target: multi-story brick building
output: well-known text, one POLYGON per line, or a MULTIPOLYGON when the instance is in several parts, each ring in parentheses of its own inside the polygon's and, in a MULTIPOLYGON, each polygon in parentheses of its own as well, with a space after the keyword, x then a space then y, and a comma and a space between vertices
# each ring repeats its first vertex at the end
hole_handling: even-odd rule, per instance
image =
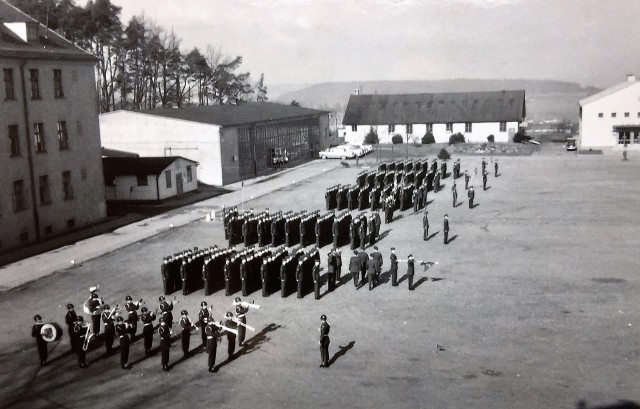
POLYGON ((0 85, 0 111, 3 122, 0 126, 0 249, 5 249, 62 233, 71 229, 85 226, 106 216, 94 68, 97 59, 4 1, 0 0, 0 68, 3 81, 0 85))

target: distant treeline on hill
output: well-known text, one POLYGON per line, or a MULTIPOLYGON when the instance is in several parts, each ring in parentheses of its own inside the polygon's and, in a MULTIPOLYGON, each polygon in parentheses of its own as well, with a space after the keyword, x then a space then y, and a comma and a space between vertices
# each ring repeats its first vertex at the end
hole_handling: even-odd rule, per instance
POLYGON ((393 81, 334 82, 312 85, 293 91, 283 93, 274 99, 279 102, 288 103, 294 100, 299 102, 303 107, 325 109, 337 112, 343 112, 350 96, 356 89, 361 89, 361 94, 398 94, 452 92, 485 91, 525 89, 527 97, 527 119, 539 120, 550 119, 564 119, 577 120, 578 114, 578 101, 587 96, 597 93, 599 89, 592 87, 584 87, 574 82, 546 80, 508 79, 499 80, 481 79, 451 79, 449 80, 393 81))

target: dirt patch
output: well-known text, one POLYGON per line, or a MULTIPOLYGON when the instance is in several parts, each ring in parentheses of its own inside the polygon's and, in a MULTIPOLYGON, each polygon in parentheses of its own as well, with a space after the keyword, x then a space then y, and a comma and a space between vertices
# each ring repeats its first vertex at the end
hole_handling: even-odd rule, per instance
POLYGON ((597 283, 610 284, 617 284, 624 283, 627 281, 626 280, 619 278, 591 278, 591 280, 597 283))

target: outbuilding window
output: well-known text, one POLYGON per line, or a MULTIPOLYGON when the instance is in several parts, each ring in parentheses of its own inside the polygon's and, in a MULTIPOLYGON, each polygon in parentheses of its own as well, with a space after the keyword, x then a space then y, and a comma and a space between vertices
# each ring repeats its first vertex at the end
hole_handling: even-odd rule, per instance
POLYGON ((192 182, 193 177, 192 172, 192 167, 191 165, 187 165, 186 170, 187 178, 187 182, 192 182))
POLYGON ((506 132, 507 123, 505 122, 500 122, 499 129, 500 132, 506 132))
POLYGON ((357 125, 352 125, 351 128, 352 132, 357 132, 357 125))
POLYGON ((147 175, 137 175, 136 177, 138 187, 139 186, 148 186, 148 179, 147 175))
POLYGON ((466 123, 465 124, 465 133, 471 133, 472 131, 472 123, 468 122, 466 123))
POLYGON ((412 134, 413 132, 412 124, 407 124, 406 127, 406 133, 408 134, 412 134))
POLYGON ((166 184, 166 188, 168 189, 172 188, 171 170, 166 170, 168 171, 165 171, 166 184))
POLYGON ((446 131, 448 132, 452 132, 453 124, 454 123, 446 123, 446 131))
POLYGON ((433 124, 431 123, 427 123, 426 126, 426 132, 428 132, 432 133, 433 131, 433 124))
POLYGON ((395 125, 388 125, 388 132, 391 133, 395 132, 395 125))

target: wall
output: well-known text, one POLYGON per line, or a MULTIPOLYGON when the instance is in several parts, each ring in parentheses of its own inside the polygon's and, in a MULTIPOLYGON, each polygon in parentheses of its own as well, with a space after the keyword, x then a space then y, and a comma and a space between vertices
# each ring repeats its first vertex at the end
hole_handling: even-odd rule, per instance
POLYGON ((183 182, 183 193, 197 190, 197 173, 194 164, 189 161, 186 161, 182 159, 178 159, 168 167, 160 174, 158 183, 160 194, 160 200, 176 196, 177 192, 177 175, 181 173, 183 182), (193 173, 193 178, 191 182, 187 182, 187 173, 186 166, 191 164, 193 173), (170 170, 172 182, 170 188, 167 189, 165 172, 170 170))
POLYGON ((181 156, 199 162, 198 177, 201 182, 212 185, 223 185, 223 174, 221 160, 221 149, 220 130, 219 126, 156 116, 136 112, 124 111, 100 114, 100 126, 103 146, 109 148, 137 153, 141 156, 181 156))
MULTIPOLYGON (((583 106, 580 123, 580 146, 584 148, 595 147, 609 147, 618 146, 618 135, 614 131, 614 126, 626 125, 636 126, 640 126, 640 82, 636 82, 638 83, 583 106), (629 112, 629 117, 624 116, 625 112, 629 112), (612 118, 611 113, 616 113, 616 117, 612 118), (599 113, 603 114, 602 118, 597 117, 599 113)), ((628 147, 639 149, 640 145, 631 143, 628 147)))
MULTIPOLYGON (((465 123, 453 123, 453 132, 446 132, 446 124, 442 123, 433 124, 433 133, 436 143, 448 143, 450 135, 459 132, 464 135, 467 142, 487 142, 487 137, 493 133, 496 142, 509 142, 509 129, 513 129, 514 135, 517 131, 519 126, 518 122, 507 122, 507 127, 505 132, 500 132, 500 124, 497 122, 489 122, 485 123, 472 123, 472 132, 469 133, 465 132, 465 123)), ((391 143, 392 136, 399 133, 403 138, 403 143, 407 141, 406 125, 395 125, 395 130, 389 134, 389 125, 374 125, 374 129, 377 130, 380 143, 391 143)), ((356 132, 353 132, 351 126, 346 126, 343 132, 345 137, 345 142, 349 143, 362 144, 367 133, 370 131, 371 125, 358 125, 356 132)), ((415 141, 419 143, 426 132, 426 124, 413 124, 412 128, 412 133, 409 137, 409 142, 415 141)))
POLYGON ((3 123, 0 127, 0 154, 4 159, 0 163, 0 243, 2 250, 21 244, 20 233, 26 233, 30 242, 36 239, 34 212, 38 214, 40 222, 40 234, 42 238, 69 230, 67 222, 73 219, 74 228, 85 226, 106 217, 104 196, 97 103, 93 63, 84 62, 45 61, 29 60, 24 68, 28 111, 28 129, 25 129, 25 120, 19 60, 0 59, 0 68, 13 68, 15 100, 6 100, 4 83, 0 83, 0 108, 3 115, 3 123), (28 210, 15 213, 13 209, 13 180, 24 180, 28 210), (19 125, 20 155, 11 158, 8 131, 8 125, 19 125), (36 153, 33 135, 33 123, 43 123, 46 152, 36 153), (40 100, 32 100, 28 69, 39 69, 40 100), (51 204, 40 204, 39 177, 48 174, 51 204), (73 199, 63 200, 62 171, 70 171, 73 190, 73 199), (57 125, 59 121, 66 121, 69 144, 68 149, 60 150, 57 125), (54 98, 53 69, 61 69, 64 98, 54 98), (27 138, 31 144, 35 185, 32 187, 29 172, 27 138), (32 188, 36 196, 36 204, 32 198, 32 188))

